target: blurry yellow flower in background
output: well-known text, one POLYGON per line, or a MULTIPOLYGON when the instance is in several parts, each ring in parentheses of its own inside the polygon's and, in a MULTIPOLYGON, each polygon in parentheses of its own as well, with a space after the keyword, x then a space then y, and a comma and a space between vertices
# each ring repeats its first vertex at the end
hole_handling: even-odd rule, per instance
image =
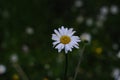
POLYGON ((97 55, 101 55, 103 51, 103 49, 98 40, 93 40, 92 43, 92 51, 97 55))
POLYGON ((101 47, 97 47, 95 50, 95 52, 99 55, 102 53, 103 49, 101 47))
POLYGON ((12 80, 20 80, 19 77, 19 75, 18 74, 14 74, 12 77, 12 80))

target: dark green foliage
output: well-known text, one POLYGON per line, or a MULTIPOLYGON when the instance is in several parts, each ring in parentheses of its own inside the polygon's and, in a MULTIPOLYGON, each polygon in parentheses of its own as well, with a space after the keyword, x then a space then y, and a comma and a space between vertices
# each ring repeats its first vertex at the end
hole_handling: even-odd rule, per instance
MULTIPOLYGON (((119 60, 120 60, 117 56, 116 56, 120 49, 120 15, 118 10, 118 13, 114 15, 109 12, 108 11, 107 18, 103 23, 103 27, 97 27, 96 24, 97 20, 97 16, 100 12, 100 8, 103 6, 108 6, 109 9, 111 5, 117 5, 119 8, 120 2, 119 0, 82 0, 83 2, 83 6, 77 9, 74 5, 75 0, 0 0, 0 64, 1 64, 5 65, 7 69, 5 74, 0 75, 0 80, 14 80, 12 75, 16 74, 21 78, 19 74, 13 66, 10 60, 10 56, 13 54, 17 54, 18 56, 18 63, 21 67, 30 80, 47 80, 44 78, 48 78, 48 80, 57 80, 58 77, 62 80, 63 80, 64 68, 64 62, 65 58, 63 52, 59 54, 58 54, 57 50, 53 47, 51 38, 53 31, 59 27, 64 26, 69 28, 73 27, 76 32, 76 35, 80 36, 82 33, 87 32, 91 34, 92 39, 90 43, 86 47, 83 55, 83 59, 80 66, 80 70, 77 77, 77 80, 111 80, 115 79, 112 76, 112 72, 114 68, 120 68, 119 60), (92 18, 93 22, 94 23, 90 26, 86 26, 86 21, 88 18, 92 18), (84 18, 83 22, 79 23, 75 20, 80 15, 84 17, 84 18), (25 31, 29 28, 33 30, 33 35, 32 33, 28 33, 25 31), (97 54, 96 49, 97 48, 101 48, 102 52, 97 54), (28 52, 23 49, 24 45, 28 47, 28 52), (48 64, 47 69, 45 67, 46 64, 48 64), (60 63, 58 60, 60 56, 60 63)), ((68 54, 68 60, 69 58, 68 65, 68 77, 71 77, 70 78, 74 76, 76 66, 79 58, 79 54, 77 49, 73 49, 73 51, 68 54)), ((82 43, 80 43, 80 50, 82 47, 82 43)))

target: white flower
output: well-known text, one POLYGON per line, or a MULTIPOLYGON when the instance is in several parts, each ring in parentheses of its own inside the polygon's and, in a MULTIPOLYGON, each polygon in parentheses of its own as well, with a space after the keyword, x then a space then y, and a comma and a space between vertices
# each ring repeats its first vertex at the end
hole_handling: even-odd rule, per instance
POLYGON ((4 74, 6 71, 6 67, 4 65, 0 64, 0 74, 4 74))
POLYGON ((114 43, 112 46, 112 47, 114 50, 118 50, 119 46, 117 43, 114 43))
POLYGON ((118 58, 120 58, 120 50, 117 55, 118 58))
POLYGON ((28 53, 29 51, 29 47, 28 46, 24 44, 22 47, 23 52, 28 53))
POLYGON ((52 40, 54 40, 53 45, 54 47, 55 45, 55 49, 58 49, 58 52, 61 52, 62 49, 65 49, 65 53, 68 53, 68 51, 72 51, 72 48, 76 47, 74 48, 80 48, 78 46, 80 45, 77 43, 81 41, 79 37, 78 36, 74 36, 72 35, 76 32, 72 30, 74 29, 73 28, 67 29, 69 28, 64 28, 64 27, 63 25, 60 29, 59 27, 57 31, 56 29, 54 30, 55 34, 52 34, 52 40))
POLYGON ((86 25, 88 26, 92 26, 93 22, 92 18, 88 18, 86 21, 86 25))
POLYGON ((34 32, 33 28, 29 27, 26 28, 26 33, 30 35, 32 35, 34 32))
POLYGON ((107 15, 109 11, 108 7, 107 6, 103 6, 102 8, 101 6, 100 13, 102 15, 107 15))
POLYGON ((112 71, 112 75, 116 80, 119 80, 120 79, 120 69, 116 68, 112 71), (118 78, 119 78, 119 79, 118 79, 118 78))
POLYGON ((78 8, 83 6, 83 2, 80 0, 76 0, 74 5, 76 5, 74 6, 78 8))
POLYGON ((118 6, 114 5, 113 4, 110 8, 111 13, 113 14, 117 14, 119 10, 118 11, 118 6))
POLYGON ((90 42, 91 40, 91 35, 88 33, 83 33, 83 35, 82 33, 80 37, 82 41, 86 41, 90 42))
POLYGON ((18 55, 16 54, 12 54, 10 57, 11 62, 16 63, 18 60, 18 55))

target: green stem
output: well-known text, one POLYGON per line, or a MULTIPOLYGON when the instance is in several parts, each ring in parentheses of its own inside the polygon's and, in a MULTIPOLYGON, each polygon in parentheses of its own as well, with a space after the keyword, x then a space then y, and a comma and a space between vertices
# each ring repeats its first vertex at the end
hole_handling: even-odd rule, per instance
POLYGON ((65 71, 64 76, 64 80, 67 80, 67 76, 68 64, 68 54, 65 54, 65 71))
POLYGON ((75 73, 73 80, 77 80, 76 79, 79 69, 83 56, 84 48, 85 50, 85 45, 83 45, 83 47, 80 53, 79 61, 78 62, 75 73))
POLYGON ((22 78, 22 80, 29 80, 27 76, 19 64, 15 63, 13 65, 14 67, 20 75, 22 78))

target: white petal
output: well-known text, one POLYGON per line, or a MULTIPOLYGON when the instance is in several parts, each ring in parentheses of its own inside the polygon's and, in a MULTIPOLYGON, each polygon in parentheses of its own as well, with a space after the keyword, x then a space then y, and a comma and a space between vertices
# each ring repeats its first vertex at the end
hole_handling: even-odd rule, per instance
POLYGON ((63 29, 58 28, 59 31, 62 36, 64 33, 62 30, 63 29))
POLYGON ((75 41, 80 42, 81 41, 79 37, 77 36, 72 36, 71 39, 75 41))
POLYGON ((59 40, 59 38, 56 34, 52 34, 52 40, 59 40))
POLYGON ((59 32, 55 29, 54 31, 57 35, 59 38, 61 36, 59 32))
POLYGON ((68 28, 65 28, 64 33, 64 35, 68 35, 68 28))
POLYGON ((61 29, 63 33, 64 36, 65 34, 65 29, 63 25, 61 28, 61 29))
POLYGON ((70 33, 69 31, 69 36, 71 36, 77 31, 74 31, 70 33))
POLYGON ((63 44, 59 44, 54 48, 58 49, 58 53, 59 52, 64 48, 64 45, 63 44))
POLYGON ((73 28, 71 28, 67 31, 70 33, 74 32, 73 31, 73 28))
POLYGON ((71 47, 70 47, 68 43, 66 46, 65 44, 65 53, 68 53, 68 51, 72 51, 71 47))
POLYGON ((63 30, 65 29, 64 26, 61 26, 61 30, 65 31, 63 30))
POLYGON ((59 43, 61 43, 59 41, 55 41, 54 43, 53 41, 53 47, 59 43))
POLYGON ((64 47, 64 45, 62 43, 60 49, 58 49, 58 52, 62 52, 61 51, 64 47))
POLYGON ((78 43, 73 41, 71 44, 73 49, 73 47, 78 48, 80 48, 78 46, 80 45, 78 43))
POLYGON ((73 46, 78 49, 79 47, 76 45, 73 46))
POLYGON ((59 44, 54 48, 59 49, 60 49, 61 45, 60 44, 62 43, 59 44))
POLYGON ((65 45, 65 53, 68 53, 68 51, 65 45))

